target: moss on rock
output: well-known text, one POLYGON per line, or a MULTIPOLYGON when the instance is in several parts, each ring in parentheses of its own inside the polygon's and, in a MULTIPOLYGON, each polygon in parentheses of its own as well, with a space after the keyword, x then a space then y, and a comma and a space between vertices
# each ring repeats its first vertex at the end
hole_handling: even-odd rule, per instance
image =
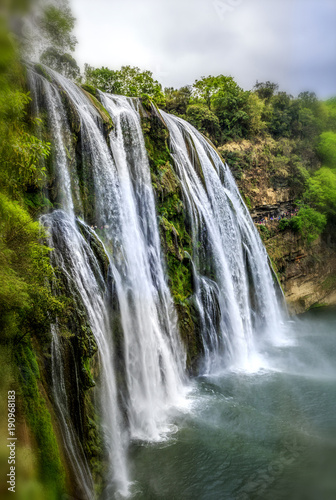
POLYGON ((42 481, 51 498, 55 495, 58 499, 65 490, 65 472, 61 462, 61 456, 52 423, 52 419, 45 400, 39 387, 41 378, 39 368, 35 354, 29 341, 23 342, 16 346, 15 353, 15 359, 18 370, 18 378, 25 416, 28 424, 36 443, 38 460, 39 474, 42 481))
POLYGON ((34 65, 34 70, 39 74, 45 78, 50 82, 52 81, 52 79, 50 75, 48 73, 43 65, 38 63, 34 65))
POLYGON ((86 92, 91 94, 93 97, 97 98, 97 89, 93 86, 89 84, 81 84, 81 88, 86 91, 86 92))
POLYGON ((108 273, 110 263, 103 244, 96 236, 92 229, 91 229, 84 223, 79 219, 77 219, 77 224, 82 235, 87 242, 90 246, 96 257, 102 274, 102 275, 106 281, 108 273))
POLYGON ((197 310, 192 306, 193 285, 192 266, 190 258, 192 251, 191 236, 187 226, 180 182, 174 171, 173 162, 168 145, 169 133, 164 123, 152 105, 150 109, 142 109, 141 120, 150 165, 152 184, 155 191, 161 241, 167 267, 169 285, 176 307, 178 318, 180 333, 187 350, 187 364, 190 371, 196 370, 197 361, 202 352, 198 327, 198 319, 197 310))
POLYGON ((89 99, 99 114, 102 120, 104 126, 105 132, 108 134, 112 129, 113 131, 114 125, 112 119, 109 114, 105 108, 98 100, 95 95, 93 95, 91 88, 90 91, 86 90, 87 86, 84 88, 86 86, 82 86, 82 89, 85 94, 89 99))

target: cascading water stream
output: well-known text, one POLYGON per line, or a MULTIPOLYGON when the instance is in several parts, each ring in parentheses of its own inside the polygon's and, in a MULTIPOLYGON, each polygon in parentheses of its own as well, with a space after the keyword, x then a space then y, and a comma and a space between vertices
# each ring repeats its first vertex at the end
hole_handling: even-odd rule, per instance
POLYGON ((50 232, 50 246, 54 248, 53 257, 54 265, 60 268, 69 281, 68 288, 75 295, 79 293, 98 347, 102 372, 100 388, 107 448, 110 452, 110 476, 113 490, 127 496, 129 484, 126 462, 128 438, 155 441, 162 439, 171 429, 168 417, 171 409, 183 401, 183 378, 185 354, 178 336, 177 322, 172 299, 165 277, 154 199, 147 156, 140 124, 140 117, 132 101, 124 98, 101 95, 101 99, 115 122, 115 130, 111 133, 109 150, 97 111, 88 98, 76 85, 48 69, 52 83, 41 77, 46 105, 51 124, 56 120, 54 141, 60 152, 55 157, 55 163, 62 187, 67 184, 61 203, 69 214, 57 211, 41 219, 50 232), (59 95, 60 88, 65 92, 80 120, 82 161, 89 162, 94 184, 95 204, 95 217, 109 256, 122 330, 122 354, 125 383, 122 393, 129 431, 127 439, 120 416, 117 390, 115 384, 111 325, 108 320, 108 313, 100 276, 97 283, 97 272, 94 255, 76 225, 71 197, 76 180, 74 171, 69 182, 69 168, 66 162, 64 139, 67 129, 61 127, 66 114, 59 95))
MULTIPOLYGON (((47 110, 55 151, 54 162, 62 192, 61 199, 62 211, 57 211, 40 219, 50 233, 49 244, 53 249, 52 258, 54 268, 60 268, 69 281, 68 288, 75 295, 79 294, 86 311, 91 329, 98 346, 101 365, 101 381, 100 394, 106 445, 109 454, 110 470, 109 478, 114 488, 123 495, 128 495, 129 482, 126 461, 127 439, 118 407, 113 358, 113 347, 111 341, 111 330, 108 320, 108 311, 102 291, 97 295, 98 285, 96 279, 98 267, 94 254, 80 233, 75 222, 69 167, 67 159, 65 141, 69 133, 66 116, 66 112, 62 103, 58 87, 44 78, 31 72, 30 81, 36 103, 40 100, 39 96, 42 89, 44 102, 47 110), (64 259, 67 253, 68 259, 64 259)), ((54 393, 58 396, 55 400, 61 414, 59 418, 68 458, 76 475, 78 482, 82 484, 87 498, 93 497, 93 483, 89 469, 81 455, 81 450, 72 428, 70 416, 65 413, 68 409, 66 403, 66 396, 61 394, 63 372, 61 351, 54 326, 52 345, 52 372, 59 375, 54 379, 54 393)), ((86 110, 94 107, 84 100, 84 112, 90 117, 88 135, 94 130, 100 140, 98 128, 94 121, 95 113, 86 110)), ((109 159, 108 149, 99 149, 104 141, 101 137, 101 144, 92 143, 100 152, 99 159, 103 165, 105 157, 109 159)), ((99 276, 100 282, 104 279, 99 276)), ((95 233, 93 238, 98 238, 95 233)))
POLYGON ((35 114, 39 115, 39 96, 43 95, 43 100, 47 109, 48 121, 48 125, 52 138, 52 150, 54 163, 57 167, 56 174, 59 180, 60 192, 59 200, 63 210, 67 212, 70 216, 74 217, 74 207, 72 197, 72 188, 68 161, 66 141, 71 135, 61 97, 58 89, 44 78, 30 70, 28 74, 30 87, 33 98, 33 104, 35 108, 35 114))
POLYGON ((261 239, 248 210, 242 198, 236 183, 228 166, 223 164, 215 151, 214 161, 217 162, 219 175, 223 174, 223 183, 229 194, 230 199, 238 215, 239 213, 238 223, 241 231, 244 236, 245 247, 249 253, 249 260, 253 268, 254 287, 257 291, 256 298, 259 302, 258 311, 267 311, 266 326, 267 334, 274 344, 281 340, 282 327, 286 314, 286 307, 284 295, 277 278, 272 268, 270 273, 271 263, 261 239), (276 282, 274 287, 274 279, 276 282))
MULTIPOLYGON (((167 410, 181 401, 182 381, 185 358, 178 336, 177 322, 171 296, 167 285, 163 268, 155 204, 148 161, 139 116, 133 101, 124 97, 101 94, 101 101, 110 114, 115 127, 110 136, 110 145, 118 176, 122 202, 121 210, 121 224, 118 236, 123 253, 113 257, 113 272, 116 283, 124 335, 125 368, 129 398, 127 403, 131 437, 146 440, 157 440, 167 430, 166 423, 167 410)), ((106 232, 107 239, 113 243, 116 234, 111 230, 106 232)))
MULTIPOLYGON (((63 355, 59 335, 58 325, 54 323, 51 327, 52 340, 51 348, 52 394, 63 440, 64 447, 70 466, 77 481, 77 486, 86 499, 93 499, 94 486, 92 476, 82 447, 71 420, 67 394, 64 377, 63 355)), ((74 209, 71 192, 71 184, 65 143, 66 137, 70 136, 69 128, 65 118, 65 114, 58 90, 46 80, 30 70, 28 73, 30 88, 33 98, 34 112, 37 116, 40 111, 39 106, 41 94, 48 113, 48 124, 52 139, 54 161, 57 166, 57 175, 60 187, 60 202, 64 210, 72 221, 74 221, 74 209)), ((40 220, 49 227, 53 221, 46 216, 40 220)), ((53 241, 49 237, 49 244, 53 246, 53 241)), ((57 266, 57 258, 52 265, 57 266)))
POLYGON ((191 221, 194 252, 193 257, 196 287, 196 299, 200 311, 205 355, 204 372, 210 373, 229 365, 235 368, 254 369, 257 358, 257 345, 264 332, 268 335, 273 334, 276 338, 282 319, 275 288, 268 262, 267 255, 247 210, 239 194, 228 167, 224 165, 215 150, 197 130, 182 119, 160 112, 170 132, 171 148, 175 163, 176 171, 181 183, 188 216, 191 221))
POLYGON ((61 348, 57 324, 51 326, 52 340, 51 348, 52 368, 52 378, 53 382, 52 391, 58 418, 60 422, 60 426, 64 445, 70 465, 73 469, 74 476, 78 479, 77 487, 84 494, 86 499, 93 499, 94 486, 91 473, 83 450, 75 431, 71 421, 69 407, 68 399, 64 377, 64 371, 61 348))
MULTIPOLYGON (((58 210, 41 218, 42 223, 49 232, 48 244, 53 248, 52 258, 53 266, 61 270, 66 280, 67 290, 75 297, 80 296, 80 305, 84 307, 89 325, 97 344, 100 363, 100 390, 104 432, 110 460, 110 476, 116 489, 126 496, 128 492, 128 476, 125 457, 126 437, 117 403, 117 391, 113 364, 113 348, 111 344, 109 317, 106 302, 106 285, 96 258, 91 248, 79 231, 73 219, 68 216, 65 212, 58 210)), ((58 371, 59 375, 55 388, 62 382, 59 378, 63 376, 59 362, 58 371)), ((59 343, 54 341, 53 349, 57 352, 59 343)), ((87 231, 91 230, 87 227, 87 231)))
POLYGON ((101 95, 102 101, 115 123, 115 129, 110 135, 111 156, 102 131, 97 125, 96 111, 81 90, 62 76, 52 72, 53 76, 65 90, 79 114, 81 121, 82 142, 91 162, 95 187, 96 211, 99 227, 104 227, 104 238, 110 253, 113 277, 115 281, 123 328, 125 371, 127 382, 127 406, 131 438, 157 440, 166 429, 166 415, 169 408, 179 403, 182 390, 182 376, 185 357, 177 335, 177 325, 171 297, 164 275, 155 205, 148 162, 138 113, 128 100, 120 96, 101 95))

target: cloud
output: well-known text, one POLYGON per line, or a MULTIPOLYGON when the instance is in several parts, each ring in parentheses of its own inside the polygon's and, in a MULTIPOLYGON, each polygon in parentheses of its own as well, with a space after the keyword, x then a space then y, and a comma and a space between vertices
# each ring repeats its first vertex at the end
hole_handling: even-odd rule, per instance
POLYGON ((77 35, 79 43, 76 55, 81 66, 86 62, 94 66, 104 65, 113 68, 128 64, 151 70, 163 85, 179 87, 204 75, 213 74, 231 74, 243 88, 251 88, 256 81, 270 80, 279 83, 282 88, 294 94, 303 89, 312 89, 322 97, 335 94, 336 55, 336 6, 333 0, 142 0, 72 0, 72 8, 77 20, 77 35))

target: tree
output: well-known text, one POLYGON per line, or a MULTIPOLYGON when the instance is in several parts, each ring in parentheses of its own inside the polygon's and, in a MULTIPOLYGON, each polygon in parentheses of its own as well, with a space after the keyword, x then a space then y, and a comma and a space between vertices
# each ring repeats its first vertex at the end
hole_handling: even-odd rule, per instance
POLYGON ((325 111, 327 115, 327 128, 332 131, 336 132, 336 97, 335 97, 328 100, 324 103, 325 105, 325 111))
POLYGON ((275 83, 273 83, 269 81, 263 82, 259 82, 257 81, 254 87, 255 94, 256 93, 259 97, 259 98, 264 100, 268 103, 277 91, 278 91, 279 85, 275 83))
POLYGON ((219 120, 223 132, 225 136, 232 138, 246 137, 248 135, 249 123, 248 105, 249 93, 243 91, 238 87, 229 91, 224 90, 220 91, 213 96, 212 103, 212 108, 219 120))
POLYGON ((165 97, 162 91, 161 83, 154 79, 151 71, 141 71, 138 67, 124 66, 119 70, 111 70, 105 67, 99 68, 95 68, 85 65, 85 83, 93 86, 103 91, 116 94, 125 95, 131 97, 140 97, 146 95, 150 97, 156 104, 160 106, 165 104, 165 97))
POLYGON ((308 188, 304 194, 304 198, 306 202, 313 205, 332 219, 336 219, 336 171, 323 166, 308 181, 308 188))
POLYGON ((249 124, 248 103, 250 93, 242 90, 232 77, 228 77, 223 75, 203 77, 201 80, 196 80, 193 86, 192 104, 206 104, 210 110, 214 112, 218 119, 222 131, 223 137, 233 138, 246 137, 248 133, 249 124))
POLYGON ((193 86, 193 96, 195 100, 205 103, 210 109, 212 104, 212 99, 220 90, 228 92, 236 89, 236 85, 232 77, 226 77, 222 75, 215 77, 211 75, 207 77, 203 77, 199 80, 196 80, 193 86))
POLYGON ((314 140, 327 126, 328 116, 328 112, 325 104, 319 101, 315 93, 306 91, 299 94, 297 101, 300 109, 299 114, 300 134, 302 139, 314 140))
POLYGON ((301 103, 302 107, 311 109, 313 110, 318 108, 319 104, 319 102, 315 93, 314 92, 304 91, 306 92, 301 92, 298 97, 301 103))
POLYGON ((61 7, 57 7, 53 5, 47 5, 42 11, 39 23, 42 35, 48 45, 61 52, 74 51, 77 41, 76 37, 72 34, 75 24, 75 19, 71 12, 70 8, 66 5, 61 7))
POLYGON ((256 93, 250 92, 246 104, 246 111, 249 117, 248 126, 248 136, 252 137, 263 134, 266 128, 266 124, 264 121, 264 115, 265 103, 256 93))
POLYGON ((169 88, 165 88, 164 91, 166 102, 165 109, 167 112, 179 115, 185 115, 187 110, 188 105, 189 105, 192 92, 191 86, 185 86, 178 89, 174 89, 173 87, 169 88))
POLYGON ((293 114, 294 108, 292 108, 292 103, 293 97, 285 92, 278 92, 277 95, 273 96, 271 103, 271 112, 269 124, 268 128, 271 134, 276 138, 281 137, 290 137, 292 133, 293 114))
POLYGON ((203 104, 193 104, 188 107, 186 114, 186 119, 193 125, 201 132, 206 135, 215 142, 219 139, 221 134, 219 120, 217 116, 203 104))
POLYGON ((290 225, 292 229, 300 234, 307 243, 309 245, 316 240, 326 227, 327 219, 325 215, 320 213, 312 208, 305 206, 299 209, 298 215, 292 218, 290 222, 290 225))
POLYGON ((67 53, 63 54, 58 52, 56 48, 51 47, 46 50, 42 54, 40 59, 42 63, 58 72, 62 74, 66 77, 73 80, 77 80, 80 76, 80 70, 75 59, 71 55, 67 53))
POLYGON ((91 85, 96 88, 109 93, 118 93, 116 87, 117 77, 116 72, 106 67, 99 68, 95 68, 85 63, 84 70, 84 80, 85 84, 91 85))
POLYGON ((42 45, 44 49, 40 57, 40 61, 56 71, 73 80, 78 79, 80 72, 79 68, 75 60, 71 54, 74 50, 77 43, 77 38, 72 34, 75 23, 75 19, 71 12, 70 8, 65 4, 59 8, 53 5, 47 5, 42 11, 38 21, 38 25, 42 38, 42 45))
POLYGON ((321 134, 319 138, 319 142, 317 148, 317 152, 322 161, 325 166, 336 169, 336 132, 328 131, 321 134))

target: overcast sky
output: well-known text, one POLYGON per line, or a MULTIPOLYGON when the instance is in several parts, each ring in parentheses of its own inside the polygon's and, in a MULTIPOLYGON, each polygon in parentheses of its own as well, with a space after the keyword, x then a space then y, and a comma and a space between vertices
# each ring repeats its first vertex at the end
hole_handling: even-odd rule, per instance
POLYGON ((336 94, 336 0, 70 0, 73 13, 77 19, 76 34, 79 41, 75 56, 81 66, 87 63, 95 67, 105 66, 116 70, 122 65, 131 65, 150 70, 163 86, 181 87, 203 76, 223 74, 232 76, 244 89, 251 89, 257 80, 262 81, 270 80, 279 83, 281 88, 295 95, 304 90, 314 90, 322 99, 336 94))

